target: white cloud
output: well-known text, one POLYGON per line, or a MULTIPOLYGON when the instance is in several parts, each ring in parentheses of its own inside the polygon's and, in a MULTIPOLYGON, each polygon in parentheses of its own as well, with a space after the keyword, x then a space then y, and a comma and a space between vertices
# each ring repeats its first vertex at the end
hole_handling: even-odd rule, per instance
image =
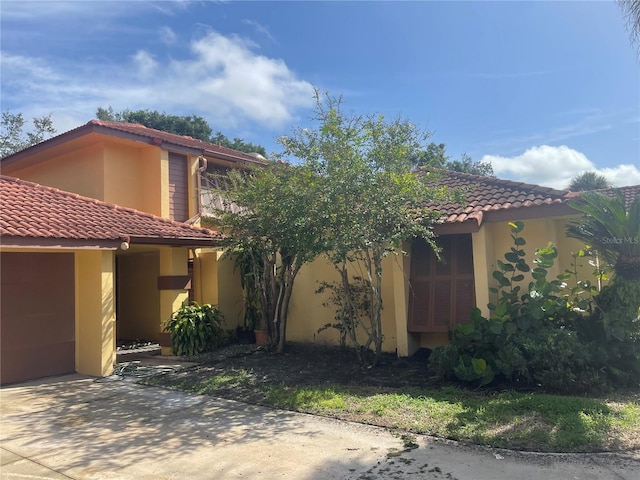
POLYGON ((640 169, 633 165, 621 165, 611 168, 605 168, 599 169, 582 153, 564 145, 560 146, 541 145, 527 149, 523 154, 512 157, 507 157, 492 155, 486 155, 482 157, 482 162, 491 162, 496 176, 561 189, 567 187, 573 177, 586 171, 594 171, 605 176, 614 186, 623 186, 640 184, 640 169))
POLYGON ((25 77, 25 80, 53 80, 58 78, 54 68, 50 67, 46 62, 40 59, 27 57, 19 55, 14 55, 4 52, 0 52, 0 62, 3 72, 3 83, 11 78, 18 78, 21 76, 25 77), (9 71, 13 74, 6 75, 9 71))
POLYGON ((292 109, 310 106, 312 99, 312 87, 310 83, 298 79, 282 59, 274 59, 255 54, 252 49, 255 45, 249 41, 238 37, 226 37, 211 31, 208 35, 194 42, 192 48, 196 58, 185 62, 175 62, 171 65, 172 77, 177 80, 183 75, 189 78, 191 91, 184 91, 177 99, 183 102, 209 105, 214 110, 223 110, 226 115, 237 116, 238 114, 265 124, 270 123, 282 124, 292 119, 292 109))
POLYGON ((628 165, 620 165, 613 168, 609 168, 597 169, 598 173, 602 174, 610 181, 612 185, 619 186, 636 185, 640 184, 640 170, 638 166, 628 165))
POLYGON ((134 56, 132 57, 138 71, 138 74, 142 77, 147 77, 154 73, 158 67, 158 63, 150 53, 143 50, 138 50, 134 56))
POLYGON ((253 27, 257 32, 262 34, 266 36, 271 42, 276 43, 274 38, 271 34, 267 27, 253 20, 247 19, 242 20, 243 23, 253 27))
POLYGON ((249 128, 256 126, 279 128, 292 120, 300 109, 306 109, 312 105, 312 85, 295 74, 282 59, 268 57, 254 53, 256 45, 248 40, 234 36, 227 37, 210 30, 206 35, 192 42, 190 52, 183 57, 164 61, 157 55, 141 49, 131 57, 137 68, 132 69, 130 62, 123 63, 102 59, 97 63, 92 63, 83 58, 62 60, 24 57, 4 52, 1 56, 3 108, 26 113, 34 111, 37 116, 50 111, 59 132, 65 131, 57 124, 59 118, 65 118, 65 128, 70 118, 76 118, 78 126, 94 117, 96 108, 110 105, 116 110, 146 108, 180 114, 196 114, 204 116, 215 128, 223 129, 228 127, 249 128), (144 82, 140 81, 140 75, 146 75, 144 82))
POLYGON ((165 44, 168 45, 174 44, 176 41, 177 37, 175 33, 170 27, 166 26, 165 26, 160 29, 160 41, 165 44))

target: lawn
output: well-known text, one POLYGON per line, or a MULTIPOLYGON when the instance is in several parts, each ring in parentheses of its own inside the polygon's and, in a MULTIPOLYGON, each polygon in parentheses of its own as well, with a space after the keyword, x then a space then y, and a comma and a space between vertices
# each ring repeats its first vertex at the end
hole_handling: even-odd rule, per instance
POLYGON ((424 434, 471 443, 513 449, 544 452, 596 452, 640 449, 640 390, 617 392, 594 397, 553 395, 540 392, 518 392, 511 390, 485 390, 473 391, 450 385, 437 385, 430 380, 425 360, 385 358, 378 368, 362 371, 351 351, 337 348, 299 345, 293 344, 284 355, 277 355, 253 346, 233 346, 198 358, 200 364, 194 368, 144 379, 144 383, 252 403, 386 427, 400 434, 424 434))

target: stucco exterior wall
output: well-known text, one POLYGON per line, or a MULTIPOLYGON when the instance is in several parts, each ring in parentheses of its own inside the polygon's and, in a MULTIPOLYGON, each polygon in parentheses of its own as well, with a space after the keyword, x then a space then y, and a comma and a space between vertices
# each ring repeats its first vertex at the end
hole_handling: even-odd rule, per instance
POLYGON ((162 203, 160 183, 160 159, 161 151, 159 147, 147 146, 136 147, 132 145, 112 142, 106 142, 104 146, 104 201, 150 213, 160 216, 162 212, 161 203, 162 203))
POLYGON ((116 358, 114 274, 114 251, 86 250, 77 250, 75 254, 76 290, 76 369, 79 373, 96 376, 105 376, 112 373, 116 358))
MULTIPOLYGON (((188 248, 184 247, 159 247, 159 276, 186 276, 188 272, 188 248)), ((181 289, 167 289, 165 290, 160 290, 160 317, 157 326, 157 332, 160 333, 164 326, 165 322, 169 320, 174 312, 180 308, 188 299, 188 294, 187 290, 181 289)))
MULTIPOLYGON (((319 329, 328 323, 334 323, 335 310, 332 304, 324 307, 323 303, 329 302, 329 296, 327 292, 320 294, 315 293, 322 281, 333 282, 339 280, 339 276, 328 260, 324 258, 319 258, 310 264, 302 267, 296 279, 289 309, 287 339, 291 341, 315 343, 320 344, 339 344, 339 333, 336 329, 330 328, 318 333, 319 329)), ((387 352, 395 352, 398 346, 397 315, 404 311, 404 321, 400 322, 406 332, 406 320, 405 289, 402 285, 399 291, 396 287, 396 282, 404 283, 403 268, 404 262, 401 256, 390 255, 383 261, 383 278, 382 285, 383 309, 382 313, 383 343, 383 350, 387 352), (396 302, 399 310, 396 309, 396 302)), ((351 271, 355 274, 362 274, 362 270, 356 265, 352 265, 351 271)))
MULTIPOLYGON (((552 280, 568 269, 572 269, 571 265, 573 261, 571 253, 585 247, 582 243, 565 235, 566 226, 572 217, 537 219, 525 221, 525 228, 519 235, 526 239, 527 243, 524 247, 527 263, 533 268, 534 253, 536 249, 545 247, 549 242, 553 242, 558 249, 558 256, 553 266, 548 271, 548 279, 552 280)), ((476 269, 476 290, 486 283, 486 288, 496 286, 496 282, 492 275, 493 271, 497 269, 496 259, 504 260, 504 254, 509 251, 513 244, 510 234, 510 229, 506 222, 485 224, 483 228, 487 239, 486 244, 487 258, 492 259, 487 262, 486 276, 480 277, 476 269)), ((594 269, 588 265, 589 259, 584 258, 579 260, 579 278, 595 281, 591 274, 594 269)), ((531 280, 530 275, 525 273, 524 288, 531 280)), ((480 307, 483 312, 485 307, 483 303, 480 307)))
MULTIPOLYGON (((243 325, 243 293, 238 272, 234 268, 233 260, 227 257, 220 250, 216 254, 217 258, 216 263, 218 278, 217 282, 218 300, 217 304, 225 319, 226 328, 233 328, 243 325)), ((208 292, 211 288, 208 284, 203 284, 203 292, 208 292)))
POLYGON ((96 143, 77 150, 48 158, 44 161, 28 167, 24 167, 13 165, 3 169, 3 174, 9 175, 44 185, 75 193, 100 200, 104 200, 104 159, 102 143, 96 143))
POLYGON ((203 304, 219 305, 218 278, 218 252, 210 249, 197 249, 194 261, 194 278, 195 298, 198 303, 203 304))

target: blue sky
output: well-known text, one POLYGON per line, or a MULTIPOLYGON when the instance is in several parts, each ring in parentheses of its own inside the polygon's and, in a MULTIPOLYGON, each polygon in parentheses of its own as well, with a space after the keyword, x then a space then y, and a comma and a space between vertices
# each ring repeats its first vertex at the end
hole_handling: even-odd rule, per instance
POLYGON ((400 115, 433 132, 432 141, 445 144, 453 159, 466 152, 475 160, 491 161, 497 176, 562 188, 576 173, 596 169, 618 185, 640 184, 640 59, 630 41, 621 12, 614 1, 584 2, 358 2, 58 1, 1 1, 1 110, 23 113, 28 118, 51 113, 59 133, 94 119, 96 107, 154 109, 174 114, 196 114, 207 118, 215 131, 264 145, 268 151, 278 150, 276 138, 311 122, 313 86, 343 97, 346 110, 358 113, 382 113, 391 118, 400 115))

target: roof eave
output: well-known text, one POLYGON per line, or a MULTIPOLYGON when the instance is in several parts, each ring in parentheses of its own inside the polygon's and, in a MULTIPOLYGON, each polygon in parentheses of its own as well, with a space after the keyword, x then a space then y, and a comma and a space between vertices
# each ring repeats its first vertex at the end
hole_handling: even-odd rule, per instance
POLYGON ((59 238, 29 237, 22 237, 6 235, 0 236, 0 248, 35 248, 58 249, 83 249, 116 250, 122 244, 122 239, 81 239, 59 238))
POLYGON ((129 239, 130 244, 158 245, 181 246, 206 247, 211 247, 220 246, 221 240, 214 237, 208 238, 186 237, 152 237, 130 236, 129 239))

